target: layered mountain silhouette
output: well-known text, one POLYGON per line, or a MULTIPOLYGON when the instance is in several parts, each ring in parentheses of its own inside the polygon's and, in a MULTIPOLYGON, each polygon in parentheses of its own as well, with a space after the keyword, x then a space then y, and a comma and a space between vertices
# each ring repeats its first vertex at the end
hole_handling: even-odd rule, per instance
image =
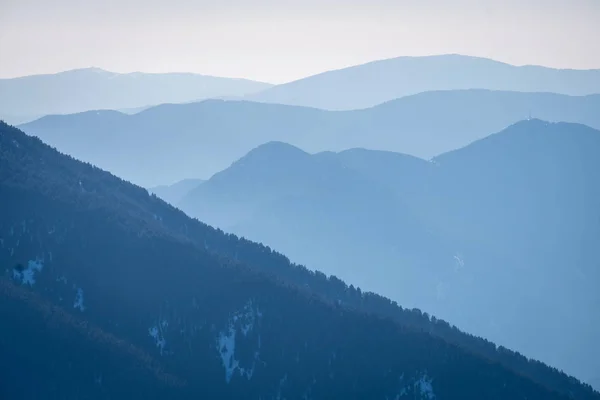
POLYGON ((340 151, 355 147, 400 152, 427 159, 444 152, 459 148, 500 130, 531 115, 550 121, 578 122, 600 129, 600 95, 576 97, 544 93, 499 92, 482 90, 428 92, 395 100, 370 109, 341 112, 336 112, 307 108, 249 102, 210 100, 197 103, 160 105, 132 115, 111 111, 97 111, 61 116, 48 116, 21 126, 26 133, 37 136, 66 153, 99 166, 147 188, 174 182, 193 176, 204 179, 226 168, 253 148, 270 141, 280 141, 297 146, 309 152, 340 151))
POLYGON ((533 119, 516 123, 505 130, 429 161, 398 153, 357 149, 311 155, 291 145, 275 142, 260 146, 189 193, 177 204, 182 210, 220 228, 266 244, 284 252, 291 259, 392 298, 407 307, 417 307, 456 323, 459 327, 507 345, 527 355, 541 359, 591 382, 600 367, 597 339, 600 335, 600 321, 595 310, 600 301, 596 285, 600 280, 600 208, 600 132, 580 124, 554 123, 533 119))
POLYGON ((342 110, 367 108, 396 98, 434 90, 479 89, 528 92, 549 92, 572 95, 586 95, 600 92, 600 70, 578 70, 556 69, 537 66, 515 66, 484 58, 456 55, 440 55, 421 57, 401 57, 371 62, 338 70, 330 71, 273 87, 252 95, 246 96, 248 100, 313 107, 332 110, 342 110))
POLYGON ((0 230, 0 259, 5 267, 0 278, 0 314, 4 323, 0 335, 0 370, 4 374, 0 390, 4 398, 36 399, 41 397, 126 399, 136 395, 185 399, 202 397, 215 398, 388 398, 535 399, 600 398, 599 394, 572 378, 488 342, 464 334, 417 311, 406 311, 385 299, 292 264, 269 248, 225 234, 190 218, 148 192, 89 165, 65 156, 14 128, 0 122, 0 192, 3 202, 0 230))
POLYGON ((132 109, 165 103, 181 103, 222 96, 241 96, 269 88, 270 84, 242 79, 225 78, 186 73, 167 73, 163 74, 137 73, 120 74, 96 68, 88 68, 68 71, 55 74, 39 75, 8 79, 0 79, 0 117, 15 123, 27 122, 47 114, 66 114, 101 109, 132 109))

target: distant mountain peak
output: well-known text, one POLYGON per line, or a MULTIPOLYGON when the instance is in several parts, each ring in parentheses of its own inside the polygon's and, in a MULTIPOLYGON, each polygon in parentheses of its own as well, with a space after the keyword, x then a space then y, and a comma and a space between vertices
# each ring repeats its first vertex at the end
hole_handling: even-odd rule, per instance
POLYGON ((110 71, 97 67, 86 67, 82 68, 77 68, 75 69, 58 72, 57 75, 74 74, 88 74, 93 75, 91 74, 104 75, 118 75, 118 73, 110 71))
POLYGON ((264 158, 275 157, 279 158, 298 157, 302 157, 309 156, 309 154, 301 149, 293 145, 279 141, 269 141, 253 149, 244 157, 241 159, 252 158, 264 158))
POLYGON ((302 171, 310 162, 311 155, 292 145, 278 141, 269 141, 251 150, 245 155, 236 161, 232 163, 230 167, 215 174, 210 178, 209 183, 224 182, 230 179, 238 179, 247 182, 248 178, 252 176, 262 176, 266 174, 269 176, 284 176, 292 170, 298 171, 302 171))
POLYGON ((481 62, 490 63, 494 63, 508 65, 512 65, 507 63, 486 57, 467 55, 456 53, 446 53, 442 54, 436 54, 420 56, 402 56, 394 57, 386 59, 378 60, 380 61, 393 60, 417 60, 422 59, 455 60, 469 60, 473 61, 476 60, 481 62))
POLYGON ((531 157, 541 152, 559 157, 566 157, 569 152, 576 158, 585 152, 600 148, 600 131, 583 124, 568 122, 551 122, 535 118, 518 121, 508 126, 504 129, 481 139, 477 140, 462 148, 445 153, 433 158, 436 162, 446 163, 463 157, 468 154, 489 158, 493 156, 502 158, 511 157, 515 154, 531 153, 531 157))
POLYGON ((532 118, 530 117, 516 122, 508 127, 506 128, 508 129, 511 127, 519 127, 523 126, 534 127, 539 127, 548 126, 555 123, 552 122, 537 118, 532 118))
POLYGON ((80 70, 85 70, 91 72, 97 73, 101 73, 112 72, 98 67, 92 66, 93 67, 84 68, 80 70))
POLYGON ((548 128, 575 128, 589 130, 596 130, 584 124, 573 122, 557 122, 549 121, 537 118, 528 118, 516 122, 505 129, 506 132, 512 129, 521 129, 538 130, 548 128))

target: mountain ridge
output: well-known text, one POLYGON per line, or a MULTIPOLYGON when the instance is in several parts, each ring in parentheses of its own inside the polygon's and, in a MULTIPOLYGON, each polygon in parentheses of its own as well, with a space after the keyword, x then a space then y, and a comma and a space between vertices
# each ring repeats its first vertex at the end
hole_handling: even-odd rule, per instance
POLYGON ((359 109, 375 105, 396 98, 433 90, 479 89, 506 90, 525 92, 549 92, 580 95, 600 93, 600 69, 584 70, 560 69, 538 66, 517 66, 485 58, 452 54, 418 57, 399 57, 374 61, 362 64, 325 72, 276 86, 246 97, 251 100, 273 103, 310 106, 331 110, 344 110, 359 109))
POLYGON ((44 77, 64 74, 79 73, 88 73, 107 74, 115 76, 128 75, 181 75, 214 78, 219 78, 260 83, 273 86, 275 85, 268 82, 264 82, 248 78, 236 77, 219 76, 194 72, 145 72, 141 71, 121 72, 117 72, 98 67, 92 67, 75 68, 61 71, 28 75, 0 78, 0 80, 9 80, 36 77, 44 77))
POLYGON ((66 71, 54 74, 34 75, 15 78, 0 79, 0 118, 5 119, 10 118, 14 121, 31 120, 50 114, 64 114, 103 109, 132 109, 169 102, 180 103, 214 97, 247 94, 267 88, 270 84, 235 78, 225 78, 189 73, 164 73, 150 74, 141 72, 122 74, 93 68, 66 71))
POLYGON ((600 217, 593 204, 600 201, 600 168, 593 156, 600 148, 600 132, 581 124, 551 123, 533 119, 514 123, 502 131, 428 161, 400 154, 360 149, 304 155, 301 159, 274 155, 271 147, 260 146, 250 152, 255 161, 250 163, 237 162, 187 194, 177 206, 188 213, 222 229, 272 246, 282 251, 294 261, 357 283, 365 290, 378 292, 408 307, 426 309, 466 330, 510 345, 523 352, 584 375, 594 370, 595 361, 588 348, 594 344, 593 332, 600 332, 600 321, 588 317, 593 303, 600 300, 591 284, 600 276, 592 267, 600 257, 594 249, 600 230, 585 222, 600 217), (560 339, 573 334, 557 323, 561 319, 575 325, 587 324, 588 332, 570 341, 560 339), (534 336, 535 326, 546 326, 554 333, 534 342, 522 339, 534 336), (532 326, 528 317, 514 310, 520 309, 539 314, 537 325, 532 326), (469 304, 471 298, 480 298, 477 308, 469 304), (568 294, 563 287, 578 288, 576 293, 568 294), (503 304, 495 301, 496 296, 506 298, 503 304), (531 330, 531 335, 522 335, 523 328, 531 330), (536 312, 535 307, 545 310, 556 312, 536 312))
POLYGON ((41 138, 62 151, 95 164, 143 186, 150 187, 187 178, 191 170, 198 178, 206 179, 222 170, 260 144, 274 140, 290 143, 310 153, 328 150, 339 151, 359 147, 375 150, 389 150, 428 159, 503 129, 507 126, 530 115, 539 118, 583 123, 600 129, 600 96, 577 97, 558 95, 473 90, 430 92, 401 99, 369 109, 353 111, 326 111, 318 109, 243 101, 210 100, 186 104, 167 104, 147 109, 137 114, 102 118, 103 112, 48 117, 20 126, 27 133, 41 138), (139 170, 138 165, 146 165, 144 170, 139 170))

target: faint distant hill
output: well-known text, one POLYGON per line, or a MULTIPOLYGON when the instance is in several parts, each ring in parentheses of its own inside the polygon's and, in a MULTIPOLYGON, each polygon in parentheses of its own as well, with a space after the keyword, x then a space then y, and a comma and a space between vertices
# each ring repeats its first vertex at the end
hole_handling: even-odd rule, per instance
POLYGON ((478 90, 428 92, 391 101, 369 109, 337 112, 301 107, 241 101, 210 100, 186 104, 166 104, 150 108, 133 115, 127 115, 113 111, 97 111, 61 116, 48 116, 21 126, 26 133, 37 136, 64 152, 99 166, 146 187, 174 182, 193 176, 205 179, 226 168, 253 148, 270 141, 280 141, 297 146, 309 152, 340 151, 354 147, 399 152, 427 159, 441 153, 458 148, 524 119, 529 115, 551 121, 577 122, 600 129, 600 95, 570 96, 547 93, 527 93, 478 90))
POLYGON ((153 193, 167 202, 172 204, 176 204, 190 191, 194 189, 199 185, 205 181, 201 179, 186 179, 170 185, 163 185, 154 187, 147 189, 152 193, 153 193))
POLYGON ((355 149, 337 153, 328 152, 311 155, 285 143, 268 143, 253 150, 232 165, 193 190, 177 205, 187 213, 223 229, 281 250, 294 261, 359 284, 364 289, 379 292, 408 307, 418 307, 457 324, 461 328, 505 344, 591 382, 600 367, 600 348, 595 344, 600 336, 600 319, 596 311, 600 296, 596 286, 600 279, 600 224, 600 131, 582 125, 533 120, 520 122, 463 148, 436 157, 430 162, 398 153, 355 149))
POLYGON ((576 70, 556 69, 537 66, 516 66, 484 58, 456 55, 440 55, 420 57, 401 57, 371 62, 338 70, 330 71, 273 87, 264 91, 245 97, 249 100, 273 103, 306 106, 332 110, 342 110, 366 108, 397 98, 422 92, 437 90, 478 89, 531 92, 551 92, 572 95, 586 95, 600 92, 600 70, 576 70))
POLYGON ((66 114, 99 109, 129 109, 164 103, 175 103, 192 101, 221 96, 240 96, 266 89, 273 85, 249 80, 217 77, 188 73, 169 73, 159 74, 135 72, 123 74, 111 72, 96 68, 85 68, 53 74, 37 75, 8 79, 0 79, 0 118, 5 119, 9 122, 18 123, 48 114, 66 114))

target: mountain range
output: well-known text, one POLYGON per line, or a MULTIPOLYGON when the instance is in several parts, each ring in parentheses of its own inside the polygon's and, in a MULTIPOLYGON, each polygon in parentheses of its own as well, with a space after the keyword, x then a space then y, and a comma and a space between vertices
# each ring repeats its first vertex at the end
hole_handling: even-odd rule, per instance
POLYGON ((74 113, 103 109, 133 111, 165 103, 183 103, 210 98, 264 102, 333 110, 350 110, 367 108, 399 98, 429 91, 479 89, 526 92, 547 92, 577 96, 600 93, 600 70, 582 70, 556 69, 538 66, 516 66, 484 58, 452 54, 422 57, 402 57, 376 61, 337 70, 328 71, 287 83, 276 85, 244 79, 223 78, 189 73, 176 73, 156 74, 138 72, 122 74, 95 68, 77 69, 54 74, 36 75, 0 80, 0 118, 14 124, 26 123, 45 115, 74 113))
POLYGON ((16 124, 27 122, 48 114, 67 114, 99 109, 135 109, 163 103, 181 103, 222 96, 241 96, 269 88, 270 84, 242 79, 225 78, 186 73, 176 73, 154 74, 137 72, 122 74, 95 68, 85 68, 53 74, 37 75, 6 79, 0 79, 0 118, 16 124))
POLYGON ((312 155, 282 142, 271 142, 254 149, 231 166, 188 192, 176 205, 189 214, 221 229, 277 248, 293 260, 384 295, 409 308, 418 307, 454 323, 460 328, 504 344, 530 357, 540 359, 591 382, 600 367, 597 339, 600 335, 600 321, 595 310, 600 301, 596 285, 600 280, 598 241, 600 235, 600 159, 600 132, 580 124, 552 123, 535 119, 519 122, 498 133, 428 161, 398 153, 354 149, 337 153, 325 152, 312 155))
POLYGON ((484 58, 466 56, 453 54, 421 57, 401 57, 377 61, 333 71, 326 72, 277 86, 246 96, 247 100, 312 107, 333 110, 343 110, 367 108, 394 99, 427 91, 467 89, 485 89, 505 91, 534 92, 550 92, 571 95, 583 95, 600 93, 600 70, 586 70, 556 69, 538 66, 516 66, 484 58))
POLYGON ((274 399, 383 399, 600 400, 600 290, 600 82, 600 71, 512 65, 488 59, 451 54, 425 57, 400 57, 329 71, 280 85, 189 73, 117 73, 94 68, 0 80, 0 399, 274 399))
POLYGON ((51 396, 58 398, 123 399, 138 395, 147 398, 355 398, 568 399, 598 399, 600 395, 576 380, 542 364, 464 334, 444 322, 417 311, 404 310, 388 300, 292 264, 269 248, 226 234, 190 218, 148 192, 99 169, 62 154, 13 127, 0 123, 0 194, 3 199, 0 229, 0 260, 5 267, 0 280, 0 315, 5 324, 0 332, 1 370, 0 393, 5 398, 34 399, 51 396), (440 336, 445 335, 466 343, 460 346, 451 344, 440 336), (479 352, 465 349, 470 342, 479 352))
POLYGON ((405 153, 428 159, 439 154, 467 145, 529 116, 551 121, 579 122, 600 129, 600 95, 569 96, 546 93, 527 93, 480 90, 428 92, 398 99, 369 109, 339 112, 300 107, 241 101, 210 100, 187 104, 166 104, 150 108, 131 116, 114 111, 96 111, 60 116, 47 116, 19 127, 28 133, 39 137, 59 150, 105 169, 137 184, 152 187, 182 180, 190 176, 205 179, 226 168, 253 148, 270 141, 279 141, 291 144, 309 152, 340 151, 356 147, 405 153))

